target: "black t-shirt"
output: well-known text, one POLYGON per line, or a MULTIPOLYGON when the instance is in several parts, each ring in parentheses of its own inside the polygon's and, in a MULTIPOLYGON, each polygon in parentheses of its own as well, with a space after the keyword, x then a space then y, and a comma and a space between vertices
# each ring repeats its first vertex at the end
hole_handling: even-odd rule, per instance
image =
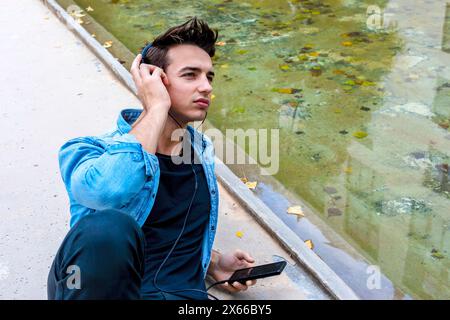
MULTIPOLYGON (((160 180, 157 194, 154 205, 145 223, 142 227, 146 239, 145 260, 145 271, 141 291, 144 298, 146 294, 150 297, 160 292, 154 285, 154 278, 158 269, 173 246, 183 227, 187 212, 194 193, 195 179, 191 164, 176 164, 172 161, 171 156, 156 153, 160 167, 160 180)), ((210 197, 206 178, 201 164, 193 163, 198 183, 198 188, 182 235, 176 246, 159 272, 157 279, 157 286, 163 290, 195 289, 206 290, 203 276, 202 263, 202 247, 204 231, 209 221, 210 207, 210 197)), ((171 294, 188 299, 208 299, 206 294, 194 291, 184 291, 171 294)), ((193 148, 190 153, 194 156, 193 148)))

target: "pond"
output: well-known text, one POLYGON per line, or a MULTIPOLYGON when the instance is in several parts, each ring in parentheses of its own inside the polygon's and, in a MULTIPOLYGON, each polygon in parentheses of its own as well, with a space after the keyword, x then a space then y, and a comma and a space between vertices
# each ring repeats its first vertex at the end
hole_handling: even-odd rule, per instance
POLYGON ((214 61, 216 76, 214 83, 214 99, 208 115, 209 121, 224 133, 226 129, 279 129, 279 164, 277 173, 270 179, 242 166, 230 166, 236 174, 259 182, 254 192, 270 207, 304 240, 311 239, 315 245, 314 249, 362 298, 410 299, 450 299, 450 170, 450 5, 438 0, 415 2, 403 0, 383 1, 324 0, 314 1, 176 1, 76 0, 79 7, 95 9, 87 13, 110 32, 133 53, 138 53, 143 45, 170 27, 184 22, 194 15, 207 21, 209 25, 219 30, 219 43, 214 61), (286 213, 286 209, 301 202, 314 211, 314 216, 303 218, 286 213), (368 278, 373 269, 382 271, 381 285, 372 287, 368 278))

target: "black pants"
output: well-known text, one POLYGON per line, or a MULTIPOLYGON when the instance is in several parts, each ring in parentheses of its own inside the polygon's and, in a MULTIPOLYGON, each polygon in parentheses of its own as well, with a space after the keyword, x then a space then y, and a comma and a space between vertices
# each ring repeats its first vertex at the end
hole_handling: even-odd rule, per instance
MULTIPOLYGON (((141 299, 141 282, 144 274, 145 248, 145 237, 140 227, 132 217, 116 212, 91 213, 84 217, 68 232, 55 257, 49 273, 47 291, 50 300, 82 299, 141 299)), ((165 299, 163 293, 154 299, 165 299)))

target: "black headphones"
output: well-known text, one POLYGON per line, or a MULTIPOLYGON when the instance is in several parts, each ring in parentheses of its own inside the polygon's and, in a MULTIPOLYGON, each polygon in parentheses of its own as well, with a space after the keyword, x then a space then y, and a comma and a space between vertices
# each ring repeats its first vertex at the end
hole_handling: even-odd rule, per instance
MULTIPOLYGON (((197 173, 196 175, 195 169, 192 163, 192 159, 189 160, 191 164, 192 172, 194 173, 195 181, 194 192, 188 208, 186 216, 181 230, 171 249, 159 267, 154 277, 153 281, 153 285, 164 294, 165 293, 171 293, 187 291, 194 291, 198 292, 205 293, 210 296, 212 296, 215 300, 219 300, 218 298, 211 294, 206 291, 198 289, 191 289, 169 290, 165 290, 161 288, 157 285, 157 277, 162 267, 166 262, 178 243, 184 231, 186 224, 191 208, 193 202, 198 188, 197 173)), ((146 45, 142 51, 141 56, 142 54, 141 64, 143 61, 146 57, 148 50, 152 47, 152 43, 146 45)), ((177 124, 181 129, 182 127, 178 121, 172 115, 169 110, 169 113, 168 113, 177 124)), ((203 139, 203 133, 202 136, 202 154, 205 148, 205 143, 203 139)), ((191 133, 187 130, 186 130, 189 134, 190 139, 190 143, 192 143, 191 133)), ((202 122, 199 126, 203 123, 206 118, 207 114, 206 115, 202 122)))

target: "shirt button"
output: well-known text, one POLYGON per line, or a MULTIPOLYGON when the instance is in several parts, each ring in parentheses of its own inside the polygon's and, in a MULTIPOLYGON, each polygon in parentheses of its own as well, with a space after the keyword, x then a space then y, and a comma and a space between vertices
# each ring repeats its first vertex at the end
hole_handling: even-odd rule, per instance
POLYGON ((214 196, 215 193, 215 189, 212 189, 211 192, 214 196))
POLYGON ((214 231, 215 230, 215 226, 211 226, 211 230, 214 231))

